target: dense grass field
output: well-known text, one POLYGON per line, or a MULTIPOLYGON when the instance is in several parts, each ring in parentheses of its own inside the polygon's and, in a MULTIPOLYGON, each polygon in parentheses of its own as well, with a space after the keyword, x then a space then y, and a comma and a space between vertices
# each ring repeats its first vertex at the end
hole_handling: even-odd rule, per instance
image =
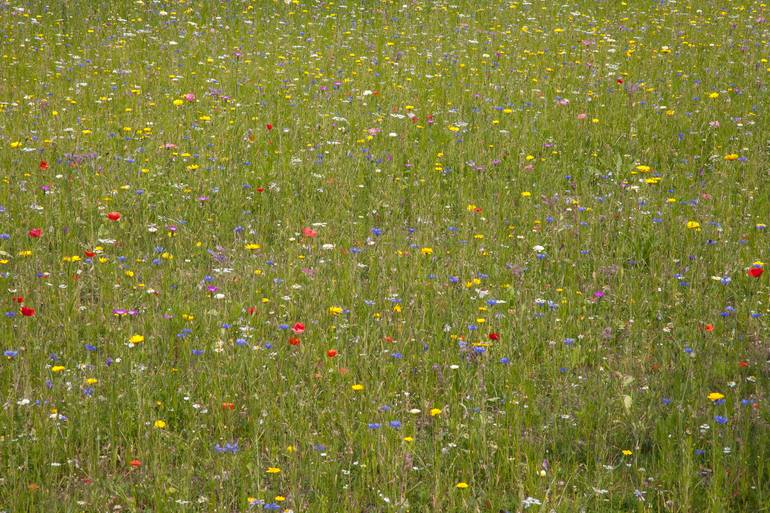
POLYGON ((762 275, 770 250, 769 10, 760 1, 566 0, 562 2, 469 0, 325 1, 0 0, 0 385, 0 512, 15 512, 510 512, 754 512, 770 510, 770 274, 762 275))

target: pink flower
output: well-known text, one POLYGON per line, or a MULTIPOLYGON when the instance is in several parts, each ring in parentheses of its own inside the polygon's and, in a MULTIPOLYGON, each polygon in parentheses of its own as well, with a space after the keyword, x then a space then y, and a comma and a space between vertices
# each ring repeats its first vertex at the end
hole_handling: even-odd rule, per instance
POLYGON ((309 227, 305 227, 302 231, 303 235, 310 238, 314 238, 317 237, 318 233, 316 231, 309 227))
POLYGON ((196 95, 193 93, 187 93, 183 95, 183 98, 188 102, 194 102, 196 99, 196 95))
POLYGON ((303 333, 305 331, 305 327, 303 323, 297 322, 291 328, 294 333, 299 334, 303 333))
POLYGON ((583 120, 587 119, 587 114, 585 113, 580 113, 577 115, 577 119, 579 120, 583 120))

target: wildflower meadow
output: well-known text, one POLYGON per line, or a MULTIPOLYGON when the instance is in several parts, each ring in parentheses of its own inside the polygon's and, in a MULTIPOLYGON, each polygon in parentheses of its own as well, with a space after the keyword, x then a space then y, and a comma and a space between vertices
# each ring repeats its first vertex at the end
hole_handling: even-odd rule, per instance
POLYGON ((758 512, 770 510, 770 273, 764 273, 770 254, 770 18, 765 2, 742 0, 0 0, 0 496, 0 512, 120 512, 451 513, 758 512))

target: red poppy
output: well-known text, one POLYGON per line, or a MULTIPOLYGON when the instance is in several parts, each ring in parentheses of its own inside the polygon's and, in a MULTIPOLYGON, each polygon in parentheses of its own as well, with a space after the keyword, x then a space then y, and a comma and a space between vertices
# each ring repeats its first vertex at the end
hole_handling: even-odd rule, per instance
POLYGON ((300 345, 300 339, 296 337, 293 337, 288 339, 289 344, 293 346, 297 346, 300 345))
POLYGON ((121 218, 121 214, 119 212, 113 211, 114 212, 110 212, 107 214, 107 218, 112 221, 117 221, 121 218))
POLYGON ((713 332, 714 330, 714 325, 710 323, 708 324, 706 324, 704 329, 708 332, 713 332))
POLYGON ((39 169, 42 170, 46 170, 49 168, 49 164, 46 161, 42 160, 41 160, 39 164, 39 169))
POLYGON ((384 341, 388 343, 393 343, 394 341, 393 337, 392 337, 388 335, 384 337, 384 341))
POLYGON ((24 298, 21 296, 15 296, 17 297, 13 297, 13 301, 20 304, 24 302, 24 298))
POLYGON ((759 267, 753 267, 748 270, 748 275, 754 278, 758 278, 763 274, 764 270, 763 268, 759 267))
POLYGON ((327 350, 326 354, 328 358, 333 358, 338 354, 336 350, 334 349, 331 349, 327 350))
POLYGON ((256 191, 260 193, 261 193, 265 191, 265 188, 263 187, 257 187, 256 191))
POLYGON ((267 130, 272 130, 273 126, 273 125, 269 123, 265 125, 267 130))
POLYGON ((749 363, 746 361, 740 361, 738 365, 742 368, 746 368, 749 367, 749 363))
POLYGON ((21 309, 21 314, 26 317, 31 317, 35 315, 35 309, 30 307, 22 306, 21 309))
POLYGON ((39 238, 41 237, 43 232, 41 228, 33 228, 28 231, 28 236, 32 238, 39 238))
POLYGON ((231 402, 223 402, 222 405, 222 409, 227 410, 234 410, 235 406, 235 404, 231 402))
POLYGON ((622 85, 624 82, 625 81, 621 78, 620 78, 616 80, 617 84, 622 85))
POLYGON ((136 459, 132 459, 129 463, 130 466, 134 468, 139 468, 142 464, 140 460, 136 459))
POLYGON ((490 332, 492 333, 489 333, 488 338, 493 341, 497 341, 501 338, 500 337, 499 333, 494 332, 490 332))
POLYGON ((254 315, 256 311, 256 307, 255 306, 251 306, 247 308, 247 313, 250 315, 254 315))
POLYGON ((299 334, 303 333, 305 331, 305 327, 303 323, 297 322, 291 328, 294 333, 299 334))
POLYGON ((302 231, 303 235, 310 238, 314 238, 318 235, 316 231, 309 227, 305 227, 302 231))
POLYGON ((87 249, 84 253, 84 255, 88 258, 93 258, 96 254, 95 252, 88 250, 87 249))

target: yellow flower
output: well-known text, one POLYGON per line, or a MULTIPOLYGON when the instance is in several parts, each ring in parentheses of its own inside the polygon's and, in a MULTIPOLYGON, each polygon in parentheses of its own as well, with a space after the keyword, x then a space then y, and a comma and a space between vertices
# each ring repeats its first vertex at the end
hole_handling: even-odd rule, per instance
POLYGON ((56 365, 51 368, 51 371, 55 373, 61 372, 65 370, 65 367, 61 365, 56 365))
POLYGON ((430 255, 433 253, 433 249, 429 247, 424 247, 420 250, 423 255, 430 255))
POLYGON ((353 391, 361 391, 364 389, 364 385, 360 384, 355 384, 351 387, 353 391))
POLYGON ((337 315, 341 314, 343 310, 341 307, 337 306, 332 306, 330 307, 329 307, 328 311, 330 315, 337 315))
POLYGON ((638 165, 637 167, 636 165, 636 170, 642 173, 646 173, 651 171, 651 167, 646 165, 638 165))
POLYGON ((161 420, 156 420, 154 423, 154 427, 158 429, 165 429, 167 425, 165 421, 161 420))
POLYGON ((521 191, 521 197, 529 197, 531 196, 531 192, 527 191, 523 191, 522 193, 521 191))
POLYGON ((461 489, 465 489, 469 487, 468 483, 464 482, 459 482, 454 486, 457 488, 461 489))
POLYGON ((277 467, 268 467, 266 471, 267 473, 272 474, 277 474, 281 472, 281 469, 277 467))
POLYGON ((727 161, 733 161, 738 159, 740 155, 733 153, 732 154, 728 154, 724 156, 724 160, 727 161))
POLYGON ((700 228, 700 223, 696 221, 688 221, 687 224, 687 228, 690 229, 695 229, 699 230, 700 228))
POLYGON ((719 97, 719 93, 717 92, 712 92, 709 94, 709 98, 711 99, 715 99, 719 97))
POLYGON ((248 250, 257 250, 261 248, 261 245, 256 243, 248 243, 243 247, 248 250))
POLYGON ((19 141, 15 141, 10 143, 10 147, 13 149, 16 149, 21 147, 22 145, 23 144, 19 141))
POLYGON ((430 410, 430 415, 432 416, 436 416, 442 413, 442 410, 438 408, 434 408, 430 410))
POLYGON ((274 499, 276 502, 280 502, 285 501, 285 497, 280 495, 279 495, 274 498, 274 499))
POLYGON ((413 442, 414 438, 410 436, 405 436, 407 437, 403 437, 403 441, 408 442, 413 442))
POLYGON ((176 106, 180 106, 184 104, 184 101, 180 99, 176 99, 173 101, 173 105, 176 106))
POLYGON ((99 381, 95 378, 88 378, 85 380, 86 384, 91 385, 95 384, 99 381))
POLYGON ((634 453, 630 450, 626 449, 627 450, 622 450, 622 454, 625 456, 629 456, 633 454, 634 453))
POLYGON ((716 401, 724 398, 725 397, 722 393, 716 392, 711 392, 707 397, 708 399, 712 401, 716 401))
POLYGON ((132 344, 137 344, 141 343, 145 340, 144 336, 138 334, 134 334, 136 335, 131 336, 129 340, 132 344))

